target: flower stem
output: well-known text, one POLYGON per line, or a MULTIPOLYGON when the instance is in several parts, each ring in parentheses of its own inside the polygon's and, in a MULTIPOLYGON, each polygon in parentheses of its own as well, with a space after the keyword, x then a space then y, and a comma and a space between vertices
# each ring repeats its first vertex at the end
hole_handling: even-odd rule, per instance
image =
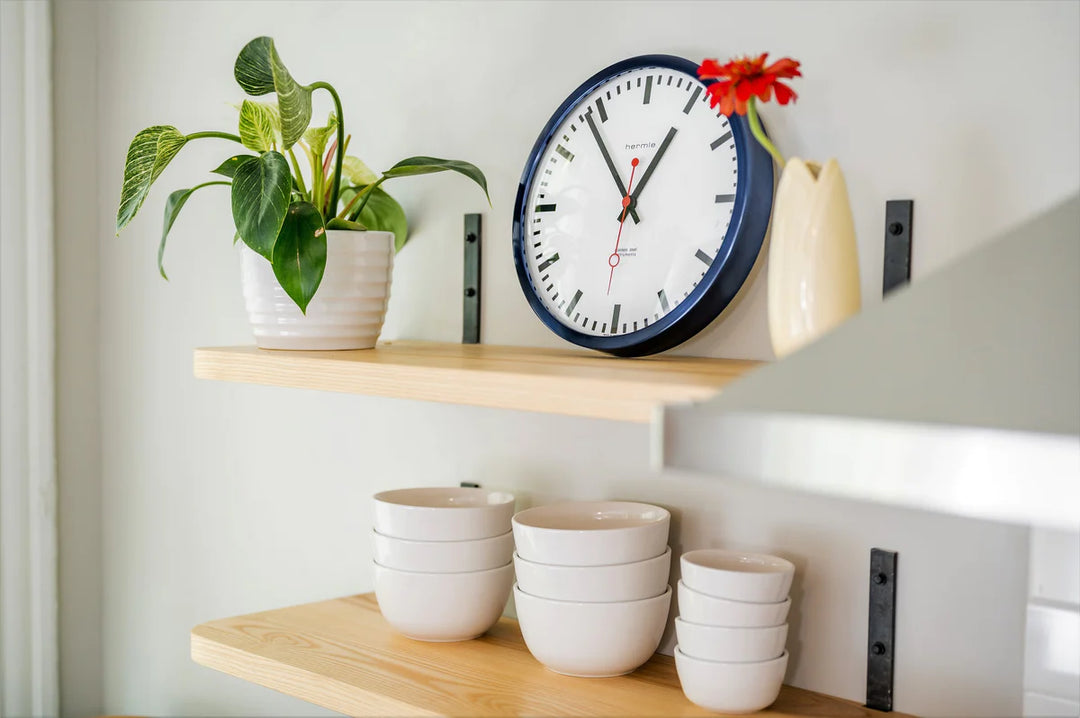
POLYGON ((755 98, 751 97, 747 103, 747 117, 751 132, 760 145, 768 151, 780 168, 784 167, 785 163, 784 159, 775 146, 766 135, 757 114, 755 98))
POLYGON ((334 103, 337 116, 337 149, 335 168, 327 208, 327 215, 334 215, 338 201, 344 154, 344 120, 341 102, 336 90, 329 84, 321 81, 310 84, 311 89, 324 89, 330 93, 334 103))
POLYGON ((297 183, 298 188, 305 198, 309 198, 307 190, 299 165, 292 148, 289 148, 288 155, 297 183))
POLYGON ((241 138, 237 135, 223 132, 211 131, 205 131, 203 132, 197 132, 185 136, 185 140, 189 140, 203 138, 215 138, 226 139, 241 143, 241 138))

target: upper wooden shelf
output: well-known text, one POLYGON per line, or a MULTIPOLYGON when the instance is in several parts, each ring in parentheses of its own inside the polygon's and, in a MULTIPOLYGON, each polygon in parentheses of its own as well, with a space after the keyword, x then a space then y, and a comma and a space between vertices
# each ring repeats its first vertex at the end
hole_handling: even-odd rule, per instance
POLYGON ((195 349, 194 373, 199 378, 384 396, 636 422, 650 422, 659 406, 704 400, 716 395, 722 388, 759 364, 751 361, 670 357, 666 356, 637 359, 614 358, 596 353, 515 347, 403 341, 381 344, 374 349, 351 351, 275 351, 245 347, 195 349))
MULTIPOLYGON (((634 673, 616 678, 590 679, 565 677, 547 670, 528 653, 515 620, 504 618, 482 638, 458 643, 424 643, 401 636, 381 617, 374 595, 367 594, 214 621, 197 626, 191 633, 191 654, 195 662, 338 712, 355 716, 670 716, 707 716, 716 715, 689 702, 683 695, 672 658, 658 655, 634 673)), ((776 702, 759 716, 833 716, 840 718, 892 715, 869 710, 855 703, 785 686, 776 702)))

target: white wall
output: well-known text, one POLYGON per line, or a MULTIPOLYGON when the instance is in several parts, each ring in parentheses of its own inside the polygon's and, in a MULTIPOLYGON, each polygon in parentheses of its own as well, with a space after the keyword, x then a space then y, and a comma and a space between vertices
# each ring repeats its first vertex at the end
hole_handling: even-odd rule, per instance
MULTIPOLYGON (((80 600, 83 585, 99 591, 102 618, 101 655, 67 656, 64 682, 85 680, 76 664, 104 672, 102 704, 67 704, 66 711, 176 715, 313 714, 312 707, 196 666, 187 657, 190 626, 217 617, 369 590, 370 493, 390 487, 473 480, 516 489, 529 500, 622 496, 663 503, 676 513, 672 539, 677 548, 724 545, 765 548, 793 558, 799 568, 789 682, 858 700, 864 696, 867 552, 876 545, 900 551, 896 708, 926 714, 1017 714, 1021 707, 1028 546, 1026 529, 763 490, 713 479, 647 471, 647 429, 598 421, 196 381, 190 377, 192 346, 248 343, 226 192, 196 195, 175 227, 166 260, 172 282, 162 282, 154 267, 163 201, 169 190, 197 182, 233 147, 217 140, 194 143, 169 168, 139 217, 118 240, 112 227, 126 146, 137 129, 168 122, 187 132, 232 127, 238 91, 230 74, 237 50, 254 35, 271 34, 296 78, 331 80, 342 94, 354 152, 378 169, 414 153, 470 159, 486 170, 494 209, 466 181, 434 176, 389 186, 413 217, 413 242, 399 257, 385 337, 458 340, 462 212, 485 212, 485 342, 559 346, 530 312, 513 272, 509 234, 514 192, 528 150, 551 111, 585 76, 617 59, 646 52, 669 52, 691 58, 770 49, 804 61, 799 104, 765 116, 787 154, 840 158, 846 170, 859 232, 865 302, 879 297, 884 201, 907 196, 916 199, 914 274, 919 276, 1078 189, 1079 49, 1077 4, 397 3, 302 3, 162 2, 99 4, 90 12, 61 4, 58 15, 96 37, 96 98, 59 116, 59 141, 76 137, 88 116, 97 126, 97 164, 83 154, 70 168, 94 197, 97 211, 62 218, 61 256, 98 280, 98 296, 61 292, 61 316, 97 315, 100 339, 79 338, 78 350, 99 373, 101 394, 81 397, 100 404, 100 504, 88 497, 85 512, 101 512, 101 584, 72 570, 64 587, 65 606, 80 600)), ((718 356, 769 356, 760 280, 725 321, 688 349, 718 356)), ((78 492, 79 469, 66 467, 67 492, 78 492)), ((68 500, 67 515, 80 517, 84 509, 68 500)))

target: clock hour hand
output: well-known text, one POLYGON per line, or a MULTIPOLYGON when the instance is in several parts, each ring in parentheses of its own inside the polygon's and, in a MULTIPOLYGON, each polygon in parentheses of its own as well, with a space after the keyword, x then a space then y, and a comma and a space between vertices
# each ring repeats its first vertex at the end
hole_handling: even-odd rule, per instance
MULTIPOLYGON (((620 199, 625 198, 628 194, 626 189, 623 184, 618 172, 601 136, 590 111, 585 114, 586 121, 603 157, 620 194, 620 199)), ((628 210, 631 217, 636 224, 640 221, 635 209, 632 205, 628 210)), ((620 218, 627 210, 620 212, 620 218)))
POLYGON ((640 195, 665 152, 677 132, 677 128, 671 127, 654 156, 648 167, 643 174, 637 186, 637 188, 630 196, 630 212, 635 213, 637 201, 640 195))

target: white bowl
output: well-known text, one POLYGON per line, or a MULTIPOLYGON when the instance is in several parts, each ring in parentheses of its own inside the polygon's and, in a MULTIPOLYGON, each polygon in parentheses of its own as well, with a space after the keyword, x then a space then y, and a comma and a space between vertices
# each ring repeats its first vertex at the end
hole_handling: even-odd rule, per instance
POLYGON ((685 654, 679 645, 674 650, 677 671, 684 693, 690 701, 704 708, 721 713, 748 713, 760 710, 772 704, 778 696, 787 666, 789 653, 785 651, 780 657, 767 661, 748 663, 716 662, 694 658, 685 654))
POLYGON ((497 622, 503 611, 513 584, 513 564, 484 571, 453 573, 433 573, 400 571, 375 564, 375 590, 381 613, 392 626, 406 636, 423 641, 443 642, 467 640, 483 634, 497 622))
POLYGON ((520 627, 526 644, 533 656, 549 669, 561 674, 583 677, 605 677, 629 673, 647 661, 656 651, 666 626, 672 591, 670 587, 660 596, 637 601, 597 603, 559 601, 532 596, 515 585, 514 594, 520 627))
POLYGON ((514 505, 514 498, 512 494, 475 488, 451 487, 405 489, 382 492, 375 495, 375 530, 388 537, 425 541, 453 541, 472 540, 499 536, 509 531, 514 505))
POLYGON ((688 587, 681 579, 677 586, 679 615, 688 622, 707 625, 741 627, 761 627, 776 626, 785 622, 791 606, 791 597, 775 603, 756 603, 719 598, 700 593, 688 587))
POLYGON ((788 624, 756 628, 712 626, 688 622, 681 617, 676 617, 675 625, 678 644, 687 656, 706 660, 725 662, 757 662, 770 660, 778 657, 783 653, 788 632, 788 624))
POLYGON ((373 555, 375 563, 391 569, 438 573, 451 573, 486 570, 504 566, 512 560, 514 549, 512 530, 499 536, 482 539, 459 541, 416 541, 385 536, 373 530, 373 555))
POLYGON ((521 590, 536 597, 569 601, 594 602, 633 601, 660 596, 669 588, 667 583, 670 571, 671 551, 669 547, 661 556, 637 562, 600 566, 563 566, 538 563, 526 560, 514 553, 517 583, 521 590))
POLYGON ((512 518, 517 553, 525 560, 552 565, 575 566, 598 566, 642 561, 660 556, 666 551, 671 514, 663 508, 642 503, 614 502, 569 502, 536 507, 518 513, 512 518))
POLYGON ((794 565, 785 559, 775 556, 718 549, 703 549, 687 552, 681 556, 682 581, 691 589, 710 596, 740 601, 767 603, 782 602, 788 595, 794 574, 794 565))

